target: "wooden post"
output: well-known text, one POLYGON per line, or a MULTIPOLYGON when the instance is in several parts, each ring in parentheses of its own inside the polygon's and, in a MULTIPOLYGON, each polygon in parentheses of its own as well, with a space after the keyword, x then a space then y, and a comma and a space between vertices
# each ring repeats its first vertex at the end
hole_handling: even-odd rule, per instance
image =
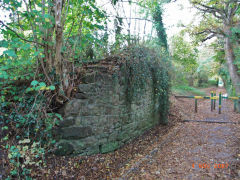
POLYGON ((197 99, 195 99, 195 113, 197 113, 197 99))
POLYGON ((222 93, 220 91, 219 96, 219 114, 221 114, 221 110, 222 98, 222 93))

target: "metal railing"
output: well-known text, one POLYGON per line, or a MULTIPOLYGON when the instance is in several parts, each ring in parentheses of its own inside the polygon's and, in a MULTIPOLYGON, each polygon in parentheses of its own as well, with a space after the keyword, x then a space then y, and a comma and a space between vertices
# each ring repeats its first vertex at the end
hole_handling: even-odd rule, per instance
POLYGON ((218 107, 218 113, 221 114, 222 106, 222 99, 226 99, 233 100, 234 102, 234 112, 236 112, 237 108, 237 102, 239 101, 240 97, 240 96, 238 97, 233 97, 223 96, 221 92, 220 92, 218 96, 217 97, 216 91, 211 91, 210 96, 174 96, 177 98, 190 98, 195 99, 195 113, 197 113, 198 109, 198 100, 201 99, 210 99, 211 101, 211 111, 215 110, 216 108, 216 100, 219 100, 218 107))

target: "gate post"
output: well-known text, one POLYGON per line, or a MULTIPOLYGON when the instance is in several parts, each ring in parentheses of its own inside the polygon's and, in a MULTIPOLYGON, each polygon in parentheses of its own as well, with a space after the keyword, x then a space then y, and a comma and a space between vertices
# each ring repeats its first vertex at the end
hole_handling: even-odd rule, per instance
POLYGON ((197 99, 195 99, 195 113, 197 113, 197 99))
POLYGON ((234 100, 234 112, 238 111, 237 110, 237 100, 234 100))
POLYGON ((211 111, 213 111, 213 91, 211 91, 211 111))
POLYGON ((222 99, 222 95, 220 91, 219 96, 219 114, 221 114, 221 107, 222 99))
MULTIPOLYGON (((216 99, 214 99, 214 106, 213 108, 215 111, 216 107, 216 99)), ((216 98, 216 91, 214 91, 214 98, 216 98)))

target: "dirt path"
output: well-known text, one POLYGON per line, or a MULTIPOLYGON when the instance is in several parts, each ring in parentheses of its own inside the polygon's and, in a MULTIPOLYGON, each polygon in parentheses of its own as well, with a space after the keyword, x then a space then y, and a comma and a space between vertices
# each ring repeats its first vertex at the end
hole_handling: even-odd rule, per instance
MULTIPOLYGON (((210 106, 210 100, 200 100, 198 108, 198 114, 194 113, 194 99, 182 99, 180 100, 176 100, 176 102, 184 113, 184 119, 203 121, 211 121, 229 122, 224 124, 220 123, 192 122, 179 122, 164 138, 165 142, 155 145, 149 152, 147 156, 140 158, 133 159, 128 166, 123 168, 121 172, 123 179, 185 179, 239 179, 240 170, 237 166, 240 156, 238 152, 240 135, 240 115, 233 112, 233 105, 231 101, 224 100, 222 107, 222 114, 218 115, 218 109, 211 113, 210 106)), ((222 89, 217 89, 218 93, 222 89)))

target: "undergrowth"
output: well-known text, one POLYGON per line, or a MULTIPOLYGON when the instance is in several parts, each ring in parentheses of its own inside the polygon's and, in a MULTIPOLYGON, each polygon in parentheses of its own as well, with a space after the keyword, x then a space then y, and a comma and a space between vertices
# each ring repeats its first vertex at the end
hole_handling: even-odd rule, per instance
POLYGON ((52 130, 58 123, 61 118, 59 114, 49 111, 49 95, 55 90, 55 86, 48 86, 43 82, 39 82, 35 80, 24 81, 24 84, 18 84, 19 80, 11 80, 8 76, 4 76, 4 80, 0 84, 1 91, 0 108, 0 117, 2 124, 1 130, 3 132, 1 141, 2 147, 5 151, 8 157, 7 161, 8 167, 6 170, 9 175, 6 179, 29 179, 32 175, 32 168, 41 168, 45 166, 45 156, 49 151, 55 142, 52 134, 52 130))

